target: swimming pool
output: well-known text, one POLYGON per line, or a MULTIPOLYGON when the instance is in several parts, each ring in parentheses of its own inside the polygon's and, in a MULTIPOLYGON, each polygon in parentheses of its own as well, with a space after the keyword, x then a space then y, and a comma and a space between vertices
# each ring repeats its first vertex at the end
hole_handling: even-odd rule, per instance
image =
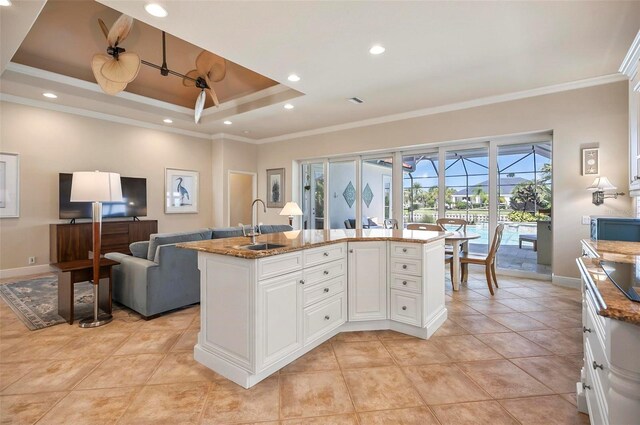
MULTIPOLYGON (((533 235, 537 234, 537 223, 514 223, 510 222, 505 224, 501 245, 512 245, 519 246, 519 236, 524 234, 533 235)), ((480 238, 471 240, 470 243, 476 245, 489 245, 489 228, 488 223, 482 223, 480 224, 467 225, 467 231, 471 233, 475 233, 480 235, 480 238)), ((452 230, 456 228, 453 226, 452 230)))

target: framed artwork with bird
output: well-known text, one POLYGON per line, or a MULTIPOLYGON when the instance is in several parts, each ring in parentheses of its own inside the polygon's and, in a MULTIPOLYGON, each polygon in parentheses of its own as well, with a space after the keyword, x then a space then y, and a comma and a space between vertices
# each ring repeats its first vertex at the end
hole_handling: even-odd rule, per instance
POLYGON ((199 171, 165 168, 165 214, 180 213, 198 213, 199 184, 199 171))

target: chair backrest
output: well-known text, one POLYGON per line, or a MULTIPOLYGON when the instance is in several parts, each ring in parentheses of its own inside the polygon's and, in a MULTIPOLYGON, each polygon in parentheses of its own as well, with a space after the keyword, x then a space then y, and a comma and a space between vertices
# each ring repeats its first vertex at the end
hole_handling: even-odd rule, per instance
POLYGON ((398 221, 395 219, 385 219, 383 223, 384 228, 387 229, 398 229, 398 221))
POLYGON ((452 231, 459 231, 466 232, 466 228, 468 224, 467 220, 455 218, 440 218, 435 221, 442 229, 447 229, 444 227, 448 225, 451 226, 458 226, 452 231))
POLYGON ((355 227, 355 219, 346 219, 345 221, 344 219, 345 228, 348 229, 354 229, 355 227))
POLYGON ((434 231, 439 231, 437 232, 443 231, 441 227, 435 224, 434 224, 412 223, 407 225, 407 230, 413 230, 434 231))
POLYGON ((489 249, 488 258, 490 260, 492 260, 496 255, 500 245, 505 225, 503 224, 499 224, 496 228, 490 250, 489 249))

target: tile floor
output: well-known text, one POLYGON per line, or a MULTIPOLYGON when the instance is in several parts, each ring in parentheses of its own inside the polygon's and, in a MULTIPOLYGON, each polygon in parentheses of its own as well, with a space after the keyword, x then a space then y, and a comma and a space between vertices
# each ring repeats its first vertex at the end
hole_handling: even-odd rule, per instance
POLYGON ((146 322, 127 309, 116 309, 114 322, 99 329, 82 329, 64 324, 37 331, 28 331, 4 302, 0 302, 0 423, 5 424, 218 424, 229 423, 296 424, 415 424, 425 425, 474 424, 588 424, 588 417, 577 412, 574 399, 582 355, 579 292, 554 286, 548 282, 502 277, 495 297, 490 296, 481 275, 472 273, 468 284, 454 294, 447 283, 448 320, 431 340, 425 341, 388 331, 342 333, 247 391, 193 361, 192 350, 199 327, 199 306, 187 308, 146 322))

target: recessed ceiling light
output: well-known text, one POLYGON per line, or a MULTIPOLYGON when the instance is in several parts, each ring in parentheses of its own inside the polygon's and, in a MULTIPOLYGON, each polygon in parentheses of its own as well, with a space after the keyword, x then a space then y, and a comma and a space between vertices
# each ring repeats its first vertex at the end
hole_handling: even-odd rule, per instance
POLYGON ((158 17, 165 17, 169 14, 168 13, 166 9, 160 5, 156 3, 150 3, 145 5, 145 10, 150 14, 153 16, 158 17))
POLYGON ((171 124, 174 122, 171 119, 167 118, 166 118, 162 121, 167 124, 171 124))
POLYGON ((290 74, 288 77, 288 80, 292 82, 296 82, 300 81, 300 77, 298 75, 294 74, 290 74))
POLYGON ((226 125, 231 125, 232 123, 233 122, 229 120, 225 120, 223 123, 226 125))
POLYGON ((284 105, 284 108, 288 110, 294 109, 294 105, 293 105, 289 103, 288 103, 284 105))
POLYGON ((11 0, 0 0, 0 6, 11 6, 12 4, 11 0))
POLYGON ((375 45, 371 47, 369 51, 371 55, 378 55, 383 53, 384 51, 385 53, 385 49, 383 46, 379 45, 375 45))
POLYGON ((50 92, 47 92, 43 93, 43 96, 51 99, 56 99, 58 96, 55 94, 50 92))

